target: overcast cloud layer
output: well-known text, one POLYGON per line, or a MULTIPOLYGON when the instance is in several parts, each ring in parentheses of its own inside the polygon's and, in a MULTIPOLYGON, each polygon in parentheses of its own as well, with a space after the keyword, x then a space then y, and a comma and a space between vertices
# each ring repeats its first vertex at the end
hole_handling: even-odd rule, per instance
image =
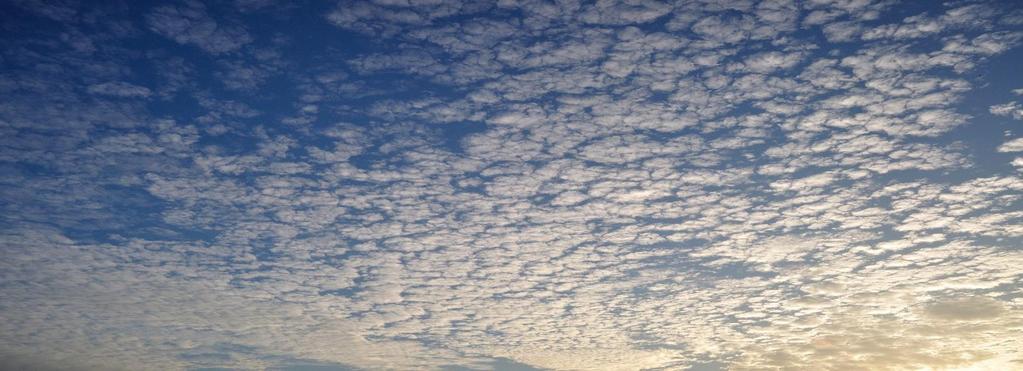
POLYGON ((1023 168, 1023 4, 1017 1, 755 0, 492 1, 446 0, 163 2, 156 3, 13 0, 0 9, 0 369, 211 369, 521 370, 1008 369, 1023 368, 1023 168))

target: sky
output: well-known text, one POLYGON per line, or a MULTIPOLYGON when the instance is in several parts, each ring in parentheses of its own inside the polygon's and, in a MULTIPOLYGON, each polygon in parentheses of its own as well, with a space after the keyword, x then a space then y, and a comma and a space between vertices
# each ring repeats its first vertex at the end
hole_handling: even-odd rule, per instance
POLYGON ((0 10, 0 370, 996 370, 1023 369, 1023 44, 1023 3, 1018 1, 770 0, 596 0, 144 1, 4 0, 0 10))

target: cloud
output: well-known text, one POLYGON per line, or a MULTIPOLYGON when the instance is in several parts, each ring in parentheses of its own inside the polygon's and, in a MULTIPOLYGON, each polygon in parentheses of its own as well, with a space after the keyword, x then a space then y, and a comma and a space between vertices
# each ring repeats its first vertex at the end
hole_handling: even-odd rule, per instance
POLYGON ((171 39, 180 44, 192 44, 212 54, 220 54, 234 51, 254 40, 243 26, 229 22, 219 22, 208 14, 205 6, 201 3, 194 1, 187 1, 179 5, 166 5, 155 8, 145 17, 150 30, 171 39))
POLYGON ((1010 102, 1002 104, 994 105, 989 108, 989 112, 996 115, 1002 116, 1006 116, 1011 117, 1017 120, 1023 120, 1023 106, 1016 102, 1010 102))
POLYGON ((88 87, 88 92, 95 94, 119 97, 133 98, 134 97, 149 97, 152 93, 148 88, 123 82, 106 82, 108 83, 95 84, 88 87))
POLYGON ((933 34, 945 32, 954 28, 984 28, 987 24, 986 20, 996 15, 995 9, 979 4, 973 4, 947 10, 945 14, 938 17, 929 17, 925 15, 918 15, 905 18, 901 24, 886 25, 874 28, 864 33, 862 38, 866 40, 889 39, 900 39, 917 38, 933 34))
POLYGON ((430 25, 436 19, 463 14, 472 14, 486 9, 492 6, 489 2, 474 2, 452 1, 439 3, 432 1, 414 1, 410 2, 400 1, 359 1, 352 3, 340 2, 336 9, 327 15, 327 20, 337 26, 369 34, 384 36, 394 36, 407 27, 430 25))
POLYGON ((981 297, 975 297, 973 298, 963 298, 941 301, 931 304, 924 309, 926 315, 936 319, 958 321, 987 320, 995 319, 1005 311, 1003 305, 1000 301, 989 298, 981 297))
POLYGON ((593 7, 589 8, 579 16, 582 21, 588 23, 614 25, 644 23, 652 21, 665 15, 673 9, 670 5, 659 1, 603 1, 593 7))
POLYGON ((984 143, 1006 153, 1023 149, 1010 131, 976 130, 985 113, 1012 117, 1019 108, 1010 93, 993 91, 981 72, 1007 70, 1020 39, 1011 14, 1000 4, 907 6, 887 1, 744 1, 452 2, 375 0, 281 9, 263 1, 235 1, 232 8, 188 2, 120 12, 97 9, 68 12, 64 23, 38 28, 29 17, 14 20, 1 59, 12 68, 0 78, 0 239, 3 243, 0 360, 41 367, 98 369, 279 368, 301 362, 367 369, 486 369, 505 362, 550 369, 679 369, 711 363, 730 369, 883 369, 1003 366, 1019 358, 1020 300, 1023 181, 1018 170, 977 154, 984 143), (152 32, 131 32, 130 24, 145 24, 152 32), (167 46, 164 38, 199 48, 167 46))

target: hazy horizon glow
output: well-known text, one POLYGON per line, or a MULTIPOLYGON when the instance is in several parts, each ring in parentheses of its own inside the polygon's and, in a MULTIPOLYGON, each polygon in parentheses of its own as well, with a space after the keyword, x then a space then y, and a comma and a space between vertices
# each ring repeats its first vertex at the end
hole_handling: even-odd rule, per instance
POLYGON ((14 0, 0 6, 0 370, 211 370, 234 369, 317 370, 1001 370, 1023 368, 1023 5, 1017 1, 762 0, 596 1, 505 0, 233 1, 113 2, 14 0))

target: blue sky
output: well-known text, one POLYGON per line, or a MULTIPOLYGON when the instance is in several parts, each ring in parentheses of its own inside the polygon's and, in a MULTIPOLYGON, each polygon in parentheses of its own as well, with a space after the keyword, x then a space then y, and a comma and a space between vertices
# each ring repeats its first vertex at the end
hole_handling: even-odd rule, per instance
POLYGON ((0 369, 75 369, 487 370, 1008 369, 1023 367, 1023 120, 1023 5, 1014 1, 765 0, 481 1, 438 0, 165 2, 12 0, 0 4, 0 273, 0 369))

